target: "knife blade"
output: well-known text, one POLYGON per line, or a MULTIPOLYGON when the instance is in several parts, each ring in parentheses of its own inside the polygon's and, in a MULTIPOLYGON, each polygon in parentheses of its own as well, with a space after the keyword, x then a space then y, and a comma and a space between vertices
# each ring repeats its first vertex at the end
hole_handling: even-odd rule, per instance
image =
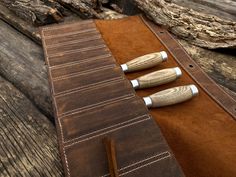
POLYGON ((167 60, 168 57, 166 52, 164 51, 160 51, 162 52, 158 52, 152 53, 138 57, 126 63, 121 65, 122 70, 125 72, 130 72, 137 71, 153 67, 167 60))
POLYGON ((160 70, 153 72, 150 73, 137 78, 133 80, 131 80, 131 83, 134 89, 140 89, 153 87, 164 84, 171 82, 179 78, 182 74, 182 73, 179 67, 174 67, 176 68, 169 68, 160 70))
POLYGON ((164 90, 143 98, 143 99, 145 103, 148 108, 154 108, 172 105, 184 102, 191 99, 196 96, 197 96, 199 92, 197 87, 194 85, 188 85, 184 86, 180 86, 164 90))

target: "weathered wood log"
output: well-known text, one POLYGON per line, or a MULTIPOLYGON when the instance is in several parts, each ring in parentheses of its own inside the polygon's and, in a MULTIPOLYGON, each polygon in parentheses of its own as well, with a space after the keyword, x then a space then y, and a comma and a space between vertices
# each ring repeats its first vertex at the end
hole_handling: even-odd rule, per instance
POLYGON ((65 15, 65 8, 58 3, 52 0, 13 0, 15 1, 9 0, 1 0, 2 3, 20 17, 33 23, 38 25, 47 24, 60 21, 63 19, 63 15, 65 15))
POLYGON ((103 4, 108 4, 109 1, 107 0, 56 0, 59 2, 70 9, 74 12, 78 14, 80 17, 85 18, 91 18, 108 19, 115 19, 124 17, 124 15, 103 7, 103 4))
POLYGON ((23 93, 39 108, 44 111, 45 115, 52 115, 52 108, 49 88, 48 87, 47 71, 44 63, 44 59, 42 47, 38 45, 31 40, 27 37, 18 32, 10 26, 4 22, 0 20, 0 56, 0 74, 12 83, 23 93))
POLYGON ((45 176, 58 177, 63 176, 63 172, 58 149, 57 138, 55 128, 52 123, 33 106, 31 102, 11 84, 1 77, 0 78, 0 165, 0 176, 4 177, 17 176, 29 176, 40 177, 45 176))
POLYGON ((100 0, 57 0, 57 1, 66 6, 74 10, 74 12, 78 13, 81 17, 88 18, 96 17, 97 18, 102 18, 100 14, 99 16, 99 12, 102 12, 101 5, 102 5, 102 1, 100 0))
POLYGON ((33 40, 38 43, 41 43, 41 37, 39 33, 38 27, 34 26, 30 23, 29 23, 23 19, 18 17, 14 12, 9 10, 8 8, 4 6, 2 2, 0 0, 0 19, 1 19, 7 23, 8 23, 12 26, 13 26, 24 34, 31 38, 33 40))
MULTIPOLYGON (((26 35, 37 43, 41 45, 41 36, 39 31, 39 27, 36 26, 23 19, 18 17, 14 12, 9 10, 8 8, 4 6, 2 2, 0 0, 0 19, 1 19, 7 23, 14 27, 21 32, 26 35)), ((67 11, 66 14, 68 14, 64 17, 64 21, 60 23, 68 23, 81 20, 81 18, 77 15, 69 11, 67 11)))
POLYGON ((184 40, 179 40, 179 41, 183 47, 184 47, 187 52, 199 65, 207 74, 219 84, 224 86, 236 93, 236 60, 235 51, 229 51, 225 53, 221 53, 223 52, 209 50, 193 45, 190 44, 184 40))
POLYGON ((233 0, 172 0, 172 2, 178 5, 182 6, 195 10, 199 12, 205 12, 203 13, 214 15, 227 20, 236 21, 236 2, 233 0))
POLYGON ((215 16, 209 15, 192 10, 178 5, 173 3, 162 0, 134 0, 138 7, 150 18, 156 23, 165 27, 174 34, 179 37, 186 40, 190 43, 198 46, 211 49, 222 48, 236 48, 236 22, 224 20, 215 16))
POLYGON ((119 8, 119 12, 123 14, 130 15, 135 15, 139 13, 141 13, 140 9, 137 8, 137 5, 136 7, 133 0, 110 0, 109 3, 110 1, 110 6, 111 6, 115 9, 113 10, 117 10, 115 8, 117 5, 119 8))

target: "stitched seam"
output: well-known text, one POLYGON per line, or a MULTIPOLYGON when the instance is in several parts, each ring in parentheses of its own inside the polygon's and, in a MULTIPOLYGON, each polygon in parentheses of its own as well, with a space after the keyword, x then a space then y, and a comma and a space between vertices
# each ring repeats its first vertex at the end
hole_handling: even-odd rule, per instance
POLYGON ((68 143, 72 141, 80 139, 87 136, 101 132, 103 132, 105 130, 110 129, 114 127, 115 127, 119 126, 118 127, 124 124, 126 124, 130 122, 134 122, 136 120, 141 119, 141 120, 146 117, 150 117, 146 115, 142 115, 144 116, 139 116, 129 120, 122 122, 114 124, 105 128, 100 129, 92 131, 93 132, 88 133, 72 139, 65 141, 65 143, 68 143))
POLYGON ((90 35, 90 37, 86 37, 80 38, 76 40, 72 40, 61 42, 59 42, 54 44, 50 44, 46 45, 48 46, 47 48, 53 49, 51 48, 61 47, 67 45, 77 44, 78 43, 91 41, 99 39, 101 39, 101 35, 97 34, 93 36, 90 35))
POLYGON ((64 138, 62 126, 59 118, 58 121, 60 129, 60 133, 62 140, 62 144, 63 142, 62 146, 63 154, 65 159, 65 163, 67 171, 68 176, 70 177, 70 169, 69 168, 67 156, 65 152, 64 142, 64 138))
POLYGON ((115 100, 112 100, 111 102, 103 104, 98 105, 94 107, 91 107, 87 108, 77 111, 75 111, 70 114, 63 115, 57 118, 63 119, 61 118, 67 117, 71 115, 76 114, 83 112, 88 111, 95 108, 98 109, 100 108, 98 107, 102 107, 104 106, 113 103, 111 104, 116 103, 118 103, 122 101, 134 98, 135 96, 133 93, 132 96, 125 98, 127 97, 115 100))
MULTIPOLYGON (((119 169, 118 170, 118 171, 122 171, 123 170, 131 167, 142 163, 151 159, 155 158, 159 156, 161 156, 165 154, 167 154, 166 156, 159 158, 143 165, 141 165, 137 167, 126 172, 121 173, 120 176, 122 176, 134 171, 138 170, 139 169, 150 165, 158 161, 162 160, 166 158, 171 157, 171 155, 169 151, 165 151, 165 152, 160 153, 146 158, 142 160, 132 163, 131 164, 119 169)), ((106 177, 110 175, 108 174, 106 174, 100 177, 106 177)))
POLYGON ((125 126, 121 126, 108 131, 106 131, 102 133, 86 138, 82 140, 78 141, 75 142, 65 146, 65 148, 67 148, 79 143, 90 140, 97 137, 104 135, 108 133, 114 132, 121 129, 132 126, 133 125, 146 121, 152 119, 148 116, 147 118, 139 121, 124 125, 125 126))
MULTIPOLYGON (((97 86, 99 87, 93 88, 95 87, 91 87, 88 89, 82 89, 85 90, 92 90, 104 87, 109 86, 111 84, 122 83, 120 82, 124 81, 124 80, 123 76, 122 79, 116 80, 111 83, 107 83, 97 86)), ((58 95, 55 95, 56 99, 57 98, 63 97, 63 96, 72 94, 78 92, 78 90, 68 93, 66 93, 58 95)))
POLYGON ((60 76, 53 78, 53 81, 57 81, 71 78, 83 75, 89 74, 93 74, 99 71, 111 69, 116 68, 113 66, 117 66, 115 64, 111 64, 109 65, 103 66, 95 68, 96 69, 91 69, 81 72, 74 73, 61 76, 60 76))
POLYGON ((52 54, 51 53, 49 58, 54 57, 52 58, 60 56, 63 54, 63 56, 66 56, 66 54, 74 54, 78 52, 82 52, 89 51, 97 49, 105 48, 106 50, 106 45, 102 44, 94 46, 91 47, 88 47, 76 49, 65 51, 62 53, 58 52, 60 53, 52 54))
MULTIPOLYGON (((64 68, 67 67, 73 66, 78 64, 87 63, 91 61, 97 60, 98 59, 102 59, 111 57, 111 54, 109 53, 105 54, 104 54, 92 57, 86 58, 82 60, 78 61, 74 61, 62 64, 51 66, 48 67, 53 70, 58 69, 64 68)), ((107 52, 106 50, 105 52, 107 52)))
POLYGON ((121 174, 120 176, 123 176, 129 173, 136 171, 140 169, 151 165, 155 163, 168 158, 172 156, 169 154, 168 155, 158 159, 150 162, 146 164, 142 165, 138 167, 128 171, 121 174))
POLYGON ((70 89, 64 90, 66 91, 62 91, 55 93, 54 91, 54 95, 57 96, 62 95, 60 94, 65 94, 70 93, 76 91, 86 90, 88 88, 98 86, 102 84, 105 84, 109 82, 112 82, 122 79, 122 76, 117 76, 114 78, 109 79, 94 83, 85 85, 86 86, 82 86, 70 89))
POLYGON ((114 98, 104 101, 99 102, 99 103, 87 105, 88 106, 82 106, 84 107, 74 109, 60 114, 57 112, 59 116, 67 115, 71 113, 72 112, 78 111, 81 110, 88 108, 94 107, 93 108, 100 106, 98 105, 104 105, 104 106, 108 104, 113 103, 113 101, 115 101, 119 100, 123 98, 128 98, 134 96, 133 92, 132 94, 129 94, 114 98))
MULTIPOLYGON (((45 32, 50 31, 55 29, 58 30, 56 29, 61 29, 65 28, 69 26, 70 27, 71 26, 75 26, 89 24, 89 23, 94 24, 93 21, 94 20, 86 20, 86 21, 74 23, 71 23, 59 25, 57 26, 58 25, 53 25, 46 27, 43 28, 43 29, 45 32)), ((93 26, 97 27, 94 25, 93 25, 93 26)), ((95 27, 94 29, 96 29, 95 27)))
POLYGON ((162 152, 162 153, 151 156, 140 161, 132 163, 129 165, 125 167, 119 169, 120 171, 121 169, 121 171, 131 167, 142 163, 146 161, 150 160, 159 156, 161 156, 165 154, 168 154, 165 156, 169 156, 170 155, 169 151, 164 151, 166 152, 162 152))

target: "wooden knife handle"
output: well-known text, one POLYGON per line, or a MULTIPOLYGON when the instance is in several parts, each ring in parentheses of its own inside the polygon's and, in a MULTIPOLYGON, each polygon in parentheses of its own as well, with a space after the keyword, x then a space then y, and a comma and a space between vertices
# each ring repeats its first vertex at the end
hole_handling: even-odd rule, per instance
POLYGON ((131 82, 134 88, 136 89, 141 88, 139 89, 153 87, 164 84, 171 82, 175 80, 181 76, 182 74, 182 73, 179 67, 175 67, 177 68, 170 68, 157 71, 144 75, 135 79, 136 80, 131 80, 131 82))
POLYGON ((150 107, 160 107, 167 106, 183 102, 188 100, 192 98, 197 95, 198 95, 198 90, 196 86, 194 85, 189 85, 185 86, 181 86, 168 89, 161 91, 151 95, 148 97, 144 97, 144 100, 147 106, 150 107))
POLYGON ((130 61, 126 63, 121 65, 122 70, 125 72, 129 72, 141 70, 153 67, 162 62, 167 60, 167 53, 164 51, 160 52, 158 52, 149 54, 142 56, 141 56, 130 61))

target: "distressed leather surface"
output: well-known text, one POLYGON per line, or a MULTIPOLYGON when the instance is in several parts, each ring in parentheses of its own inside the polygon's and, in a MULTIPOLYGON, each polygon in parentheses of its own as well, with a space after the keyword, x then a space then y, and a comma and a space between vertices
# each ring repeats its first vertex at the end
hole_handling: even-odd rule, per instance
POLYGON ((108 166, 105 153, 105 148, 101 142, 101 138, 107 134, 115 139, 117 143, 117 153, 119 173, 123 176, 183 176, 172 154, 172 151, 183 170, 185 175, 189 177, 236 177, 236 169, 234 165, 236 161, 236 110, 236 102, 217 86, 212 80, 208 78, 179 45, 166 31, 138 17, 130 17, 125 19, 106 21, 96 20, 95 24, 91 21, 67 25, 61 29, 57 26, 43 29, 42 33, 43 37, 46 59, 48 64, 54 102, 60 146, 66 176, 102 176, 108 174, 108 166), (199 96, 187 102, 177 105, 147 111, 141 99, 137 96, 126 78, 131 79, 155 70, 175 66, 181 67, 183 75, 180 79, 172 83, 154 88, 136 91, 137 95, 146 96, 166 88, 193 83, 197 85, 200 91, 199 96), (154 68, 124 76, 116 63, 121 64, 141 55, 162 50, 168 51, 169 61, 154 68), (169 149, 159 130, 159 126, 171 149, 169 149), (82 42, 76 41, 78 37, 92 40, 82 42), (100 40, 94 45, 96 39, 100 33, 104 41, 100 40), (84 50, 85 46, 90 46, 89 50, 84 50), (83 31, 80 35, 77 31, 83 31), (64 47, 59 43, 65 43, 64 47), (109 101, 104 103, 104 99, 109 101), (98 83, 93 85, 94 81, 98 83), (116 110, 123 110, 122 112, 116 110))
POLYGON ((145 22, 139 17, 130 17, 125 19, 110 21, 96 21, 97 26, 116 60, 120 63, 124 63, 133 58, 149 53, 164 50, 168 52, 169 57, 168 62, 162 64, 152 69, 136 73, 125 75, 130 79, 160 69, 177 66, 182 67, 183 75, 180 79, 172 83, 150 89, 136 91, 139 96, 145 96, 167 88, 193 83, 196 84, 200 92, 199 96, 187 102, 173 106, 166 107, 158 109, 151 109, 150 113, 160 127, 163 134, 174 153, 184 172, 187 177, 236 177, 236 124, 235 120, 236 114, 236 102, 221 89, 208 77, 201 70, 189 57, 181 46, 164 30, 149 22, 145 22))
POLYGON ((160 130, 149 113, 142 99, 136 95, 131 85, 117 64, 96 26, 94 22, 90 20, 87 21, 66 25, 47 27, 42 30, 43 44, 48 70, 58 134, 61 154, 66 176, 77 177, 103 177, 110 176, 108 172, 108 165, 103 138, 107 136, 114 139, 116 143, 117 161, 120 176, 135 177, 179 177, 184 176, 172 152, 169 148, 160 130))

